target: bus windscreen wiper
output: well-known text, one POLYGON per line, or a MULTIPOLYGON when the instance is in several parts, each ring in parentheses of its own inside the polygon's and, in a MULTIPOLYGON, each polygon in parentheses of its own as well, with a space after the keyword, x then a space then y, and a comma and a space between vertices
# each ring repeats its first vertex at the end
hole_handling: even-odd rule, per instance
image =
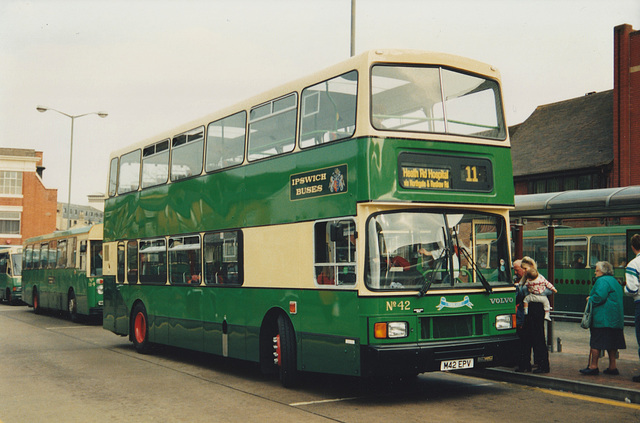
POLYGON ((492 288, 489 283, 476 264, 469 253, 465 248, 460 248, 461 253, 467 260, 471 265, 471 267, 475 274, 477 274, 482 284, 488 293, 492 293, 492 288))
POLYGON ((448 254, 449 248, 445 247, 442 252, 435 261, 436 265, 433 271, 432 271, 428 280, 425 276, 424 283, 422 287, 419 292, 419 297, 424 296, 430 287, 434 280, 442 264, 443 260, 442 259, 446 254, 448 258, 448 254))

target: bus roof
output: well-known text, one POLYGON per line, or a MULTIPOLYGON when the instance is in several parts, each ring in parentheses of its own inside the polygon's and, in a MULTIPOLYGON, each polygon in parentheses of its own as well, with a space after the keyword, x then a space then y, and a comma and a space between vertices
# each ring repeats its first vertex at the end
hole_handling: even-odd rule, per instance
POLYGON ((9 254, 18 254, 22 252, 22 246, 20 245, 21 246, 3 245, 5 246, 0 246, 0 253, 5 252, 9 252, 9 254))
MULTIPOLYGON (((358 55, 309 75, 272 89, 225 108, 206 115, 177 127, 164 131, 141 141, 135 141, 127 147, 111 152, 110 160, 115 157, 166 139, 233 114, 243 110, 249 110, 256 106, 291 93, 295 91, 300 92, 305 88, 320 82, 353 70, 368 71, 371 65, 378 63, 398 63, 436 65, 472 72, 489 78, 499 80, 501 75, 498 70, 492 66, 472 59, 444 53, 415 50, 383 49, 365 51, 358 55)), ((368 85, 369 77, 367 71, 361 77, 361 83, 368 85)), ((356 128, 353 137, 361 136, 360 129, 356 128)), ((500 145, 504 145, 504 141, 499 141, 500 145)), ((406 137, 407 132, 401 136, 406 137)), ((491 139, 486 141, 491 144, 491 139)))
MULTIPOLYGON (((586 227, 567 228, 569 227, 559 227, 555 229, 555 238, 565 236, 577 236, 600 235, 608 235, 625 234, 628 229, 632 229, 636 230, 640 229, 640 225, 632 225, 630 226, 624 225, 618 226, 586 227)), ((529 238, 542 237, 546 239, 548 234, 548 229, 544 228, 540 228, 532 230, 526 230, 524 233, 524 238, 529 238)))
POLYGON ((96 225, 73 228, 68 230, 58 231, 48 234, 38 236, 27 239, 24 243, 27 244, 35 242, 65 238, 81 235, 87 234, 87 238, 94 239, 102 239, 103 235, 103 224, 96 224, 96 225))

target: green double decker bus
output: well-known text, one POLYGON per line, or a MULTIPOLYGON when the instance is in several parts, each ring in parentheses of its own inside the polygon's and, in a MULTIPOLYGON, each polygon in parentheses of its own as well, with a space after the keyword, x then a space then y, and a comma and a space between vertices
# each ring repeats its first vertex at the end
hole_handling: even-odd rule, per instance
POLYGON ((515 291, 511 280, 508 211, 515 204, 510 149, 503 111, 499 73, 489 65, 451 55, 413 51, 380 50, 367 53, 111 154, 104 225, 105 329, 130 338, 138 352, 147 353, 154 344, 166 344, 259 363, 264 372, 278 374, 284 386, 295 386, 302 371, 361 376, 408 376, 424 372, 503 365, 512 362, 515 340, 515 291), (480 234, 494 239, 495 267, 480 267, 475 240, 480 234))
POLYGON ((16 305, 21 303, 22 291, 21 281, 22 265, 22 246, 10 246, 4 248, 0 247, 0 300, 6 301, 11 305, 16 305))
POLYGON ((81 227, 31 238, 26 240, 23 248, 24 252, 22 285, 23 300, 39 314, 42 310, 61 311, 67 313, 70 319, 75 322, 91 318, 100 319, 103 313, 102 241, 103 224, 81 227))

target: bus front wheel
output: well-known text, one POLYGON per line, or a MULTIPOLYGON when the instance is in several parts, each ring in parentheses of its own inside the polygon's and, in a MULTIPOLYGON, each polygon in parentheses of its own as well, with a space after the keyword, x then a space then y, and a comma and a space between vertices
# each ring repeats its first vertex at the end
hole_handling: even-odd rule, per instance
POLYGON ((274 340, 274 347, 276 351, 277 364, 279 369, 279 377, 282 384, 285 388, 295 387, 299 381, 299 374, 297 368, 296 341, 293 327, 289 319, 285 315, 280 315, 277 320, 278 332, 274 340))
POLYGON ((148 318, 145 306, 141 303, 137 303, 134 307, 132 313, 132 338, 134 346, 137 352, 143 354, 149 353, 151 349, 151 344, 149 341, 149 333, 148 318))
POLYGON ((70 290, 68 296, 68 309, 69 317, 72 322, 78 322, 77 305, 77 301, 73 290, 70 290))

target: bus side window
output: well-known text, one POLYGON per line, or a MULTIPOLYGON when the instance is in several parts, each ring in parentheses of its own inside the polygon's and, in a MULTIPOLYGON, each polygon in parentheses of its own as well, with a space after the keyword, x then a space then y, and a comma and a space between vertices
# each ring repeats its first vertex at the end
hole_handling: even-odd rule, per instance
POLYGON ((39 269, 40 267, 40 245, 36 243, 33 247, 32 265, 31 269, 39 269))
POLYGON ((117 246, 117 265, 116 263, 117 269, 117 282, 122 284, 125 280, 125 248, 124 243, 120 242, 117 246))
POLYGON ((351 137, 355 129, 355 124, 357 85, 357 70, 345 74, 307 88, 303 90, 301 99, 300 138, 300 147, 303 148, 351 137))
POLYGON ((243 239, 241 231, 231 231, 229 232, 209 233, 204 235, 203 241, 204 245, 204 269, 205 283, 209 285, 224 284, 243 285, 243 239))
POLYGON ((137 241, 134 240, 127 243, 127 280, 129 284, 138 284, 138 246, 137 241))
POLYGON ((615 267, 625 267, 626 263, 626 244, 625 237, 621 235, 615 235, 611 236, 592 236, 591 240, 589 262, 591 267, 594 267, 598 261, 607 261, 615 267))
POLYGON ((87 259, 86 261, 87 253, 87 240, 84 240, 80 241, 80 263, 79 268, 86 271, 86 265, 87 259))
POLYGON ((141 283, 157 283, 164 284, 167 280, 166 240, 162 238, 160 239, 148 240, 140 241, 138 256, 139 258, 139 279, 141 283))
POLYGON ((76 237, 72 237, 74 238, 69 238, 68 243, 69 241, 68 252, 68 258, 67 267, 70 268, 76 268, 77 262, 76 258, 77 252, 77 241, 76 237))
POLYGON ((30 245, 25 248, 23 258, 23 268, 26 269, 30 269, 32 268, 33 258, 33 247, 34 246, 30 245))
POLYGON ((92 240, 90 243, 90 276, 98 276, 102 275, 103 258, 102 255, 103 254, 102 247, 102 241, 96 240, 92 240))
POLYGON ((118 184, 117 193, 122 194, 133 191, 137 191, 140 185, 141 163, 141 150, 135 150, 122 156, 120 160, 120 165, 118 175, 118 184))
POLYGON ((48 268, 47 267, 47 263, 49 255, 48 248, 49 250, 49 244, 47 243, 42 243, 40 246, 40 263, 39 268, 44 269, 48 268))
POLYGON ((110 197, 115 196, 117 187, 118 169, 118 158, 116 157, 111 160, 109 176, 108 194, 110 197))
POLYGON ((166 183, 168 179, 169 169, 169 141, 168 139, 149 146, 148 146, 143 149, 142 167, 142 188, 153 186, 166 183))
POLYGON ((244 161, 244 154, 246 126, 246 112, 242 111, 226 118, 210 123, 207 129, 206 166, 206 171, 209 172, 240 164, 244 161))
POLYGON ((176 136, 172 139, 171 154, 171 181, 175 181, 193 176, 200 175, 202 171, 203 165, 204 131, 204 127, 200 127, 176 136))
POLYGON ((257 106, 251 109, 249 117, 248 146, 248 161, 253 161, 293 151, 295 146, 297 105, 299 101, 295 92, 257 106))
POLYGON ((171 284, 189 284, 200 285, 201 281, 201 258, 200 238, 197 234, 193 236, 177 237, 169 238, 168 258, 169 270, 169 280, 171 284))
POLYGON ((67 266, 68 242, 67 240, 59 240, 58 243, 58 251, 57 264, 57 268, 64 268, 67 266))
POLYGON ((0 274, 5 274, 7 273, 8 265, 8 253, 0 253, 0 274))
POLYGON ((355 263, 356 259, 356 234, 355 223, 351 220, 341 220, 337 221, 331 221, 317 222, 314 227, 314 253, 315 280, 318 285, 353 285, 356 281, 355 263))
POLYGON ((555 242, 555 260, 556 268, 571 268, 578 269, 586 267, 586 263, 587 241, 586 237, 570 238, 566 238, 557 238, 555 242))
POLYGON ((49 251, 48 268, 55 268, 57 264, 57 240, 53 240, 49 242, 49 251))

